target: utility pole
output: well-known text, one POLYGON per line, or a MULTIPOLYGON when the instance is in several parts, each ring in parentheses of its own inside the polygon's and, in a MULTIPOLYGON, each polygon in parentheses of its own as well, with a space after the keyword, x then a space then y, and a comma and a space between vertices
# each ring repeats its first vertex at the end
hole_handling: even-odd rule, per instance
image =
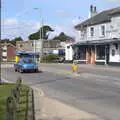
POLYGON ((40 50, 40 62, 43 55, 43 40, 44 42, 43 37, 43 24, 42 11, 41 12, 40 8, 33 8, 36 10, 40 11, 41 18, 40 21, 40 27, 41 25, 39 34, 41 43, 40 50))
POLYGON ((43 32, 43 18, 41 21, 41 28, 40 32, 41 30, 40 34, 41 33, 40 37, 41 35, 40 41, 41 39, 41 56, 40 61, 43 55, 43 43, 44 41, 43 38, 44 40, 43 36, 44 38, 43 34, 44 30, 43 32))
MULTIPOLYGON (((0 84, 2 84, 1 75, 1 70, 2 58, 2 47, 1 42, 2 44, 1 39, 1 35, 0 38, 0 84)), ((1 10, 1 2, 0 4, 0 12, 1 10)), ((0 21, 0 25, 1 27, 1 23, 0 21)))

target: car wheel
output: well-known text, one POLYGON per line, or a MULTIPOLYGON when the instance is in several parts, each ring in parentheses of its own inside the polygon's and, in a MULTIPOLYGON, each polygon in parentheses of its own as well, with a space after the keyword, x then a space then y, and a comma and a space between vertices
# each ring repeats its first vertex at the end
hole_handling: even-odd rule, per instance
POLYGON ((35 69, 35 72, 38 72, 38 69, 35 69))
POLYGON ((23 70, 21 69, 18 70, 20 71, 18 72, 23 73, 23 70))
POLYGON ((17 72, 17 69, 15 69, 15 72, 17 72))

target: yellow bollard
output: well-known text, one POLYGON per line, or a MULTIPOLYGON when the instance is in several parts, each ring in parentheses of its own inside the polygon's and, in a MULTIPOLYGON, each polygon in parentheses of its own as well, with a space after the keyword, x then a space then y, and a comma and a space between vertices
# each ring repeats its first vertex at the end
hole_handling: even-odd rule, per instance
POLYGON ((15 56, 15 61, 16 63, 19 62, 19 56, 15 56))
POLYGON ((72 70, 73 72, 77 72, 78 71, 78 67, 77 63, 73 62, 72 66, 72 70))

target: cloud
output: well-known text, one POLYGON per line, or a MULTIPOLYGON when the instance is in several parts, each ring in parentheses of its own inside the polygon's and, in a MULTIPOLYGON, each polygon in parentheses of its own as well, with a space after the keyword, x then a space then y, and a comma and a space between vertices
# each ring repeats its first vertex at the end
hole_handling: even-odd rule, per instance
POLYGON ((21 20, 23 21, 16 19, 18 18, 8 18, 3 20, 2 18, 1 27, 1 35, 2 39, 7 38, 12 39, 16 37, 20 36, 25 39, 28 39, 27 36, 28 38, 28 35, 32 33, 37 31, 40 27, 40 23, 37 21, 31 21, 21 20))
POLYGON ((49 35, 49 37, 50 39, 56 36, 57 36, 62 32, 63 32, 69 36, 73 37, 77 40, 78 40, 77 36, 78 38, 78 32, 74 29, 74 25, 72 24, 67 24, 69 25, 63 24, 55 24, 57 25, 53 25, 52 27, 54 30, 54 32, 51 32, 49 35))
MULTIPOLYGON (((29 34, 30 34, 37 31, 40 27, 40 23, 38 21, 34 21, 30 20, 29 21, 23 20, 22 21, 17 19, 18 18, 9 18, 2 20, 2 24, 1 35, 2 39, 6 38, 13 39, 13 38, 21 36, 21 37, 26 40, 29 38, 27 38, 29 34)), ((51 26, 51 29, 52 27, 54 31, 47 34, 49 34, 49 37, 50 39, 54 37, 59 35, 62 31, 63 32, 68 35, 77 39, 78 35, 77 31, 74 28, 74 24, 75 26, 78 22, 79 23, 78 19, 73 19, 75 20, 71 21, 71 24, 59 24, 53 25, 49 24, 47 25, 51 26)))

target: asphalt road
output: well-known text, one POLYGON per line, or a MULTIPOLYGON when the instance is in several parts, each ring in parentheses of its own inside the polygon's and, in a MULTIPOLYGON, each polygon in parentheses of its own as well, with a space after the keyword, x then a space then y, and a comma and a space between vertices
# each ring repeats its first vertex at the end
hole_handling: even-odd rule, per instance
POLYGON ((42 64, 41 66, 40 64, 40 69, 43 71, 39 73, 25 73, 21 74, 19 73, 15 73, 13 68, 2 68, 2 77, 7 80, 13 81, 14 82, 20 75, 22 78, 24 83, 41 88, 44 90, 46 96, 53 98, 54 98, 65 103, 73 106, 80 109, 96 115, 104 119, 105 120, 119 120, 120 118, 120 69, 114 69, 116 68, 111 69, 93 66, 91 67, 83 66, 81 65, 79 71, 80 75, 73 75, 70 71, 70 65, 61 65, 63 64, 57 65, 46 65, 42 64))

